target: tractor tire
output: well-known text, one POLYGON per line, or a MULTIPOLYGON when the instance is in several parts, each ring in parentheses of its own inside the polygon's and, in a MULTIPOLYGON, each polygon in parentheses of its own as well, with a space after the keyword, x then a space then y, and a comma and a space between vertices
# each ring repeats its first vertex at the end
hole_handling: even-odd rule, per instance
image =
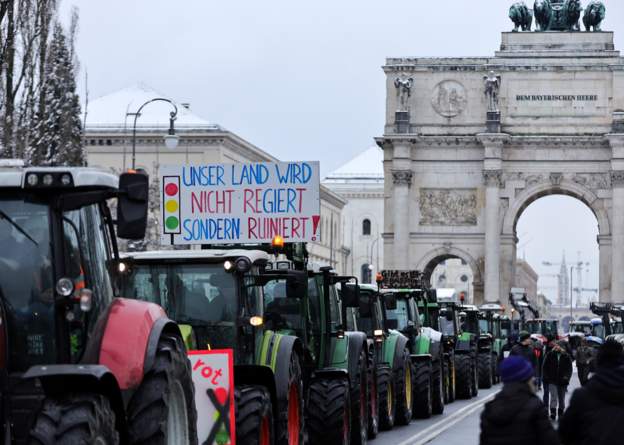
POLYGON ((380 430, 385 431, 390 430, 394 427, 395 421, 396 408, 395 401, 394 384, 392 372, 390 368, 385 366, 381 366, 377 368, 377 385, 379 405, 379 412, 380 430))
POLYGON ((494 378, 492 371, 493 371, 492 360, 492 354, 488 351, 489 352, 479 353, 478 356, 478 385, 480 389, 488 389, 492 387, 494 378))
POLYGON ((451 353, 447 361, 447 371, 448 379, 447 396, 446 403, 453 403, 456 399, 456 386, 457 382, 455 357, 453 353, 451 353))
POLYGON ((444 358, 442 357, 433 365, 432 388, 432 414, 439 415, 443 414, 445 407, 445 402, 446 382, 445 373, 444 358))
POLYGON ((84 445, 97 443, 104 445, 119 445, 119 435, 115 427, 115 414, 111 407, 108 399, 100 394, 91 394, 87 393, 73 395, 60 399, 45 399, 35 421, 34 426, 30 432, 29 445, 84 445))
POLYGON ((395 403, 396 407, 395 414, 395 424, 400 425, 408 425, 411 421, 412 417, 414 376, 414 371, 409 352, 404 350, 397 367, 394 371, 395 403))
POLYGON ((352 385, 350 390, 351 402, 351 443, 355 445, 362 445, 367 443, 368 437, 368 374, 367 365, 368 359, 366 350, 363 347, 360 353, 357 369, 357 373, 352 380, 352 385))
POLYGON ((369 415, 368 422, 368 439, 375 439, 379 432, 379 399, 377 377, 377 370, 374 347, 369 348, 368 361, 368 375, 369 381, 368 392, 369 396, 368 405, 368 411, 369 415))
POLYGON ((195 406, 194 387, 191 375, 191 366, 182 341, 179 337, 164 333, 157 344, 156 355, 153 366, 144 376, 142 382, 130 400, 127 411, 129 439, 130 445, 164 445, 170 443, 167 437, 169 433, 178 439, 178 444, 197 445, 197 414, 195 406))
POLYGON ((347 379, 320 379, 312 382, 309 391, 307 418, 307 427, 309 438, 308 443, 312 444, 335 445, 350 445, 351 435, 351 422, 350 403, 349 384, 347 379))
POLYGON ((273 417, 273 409, 270 394, 263 386, 243 385, 235 389, 236 442, 241 444, 260 445, 268 445, 273 444, 274 440, 273 417))
POLYGON ((293 353, 290 358, 289 373, 288 379, 289 383, 287 406, 280 407, 279 419, 277 424, 276 441, 276 445, 299 445, 304 443, 304 415, 303 380, 300 362, 297 354, 293 353))
POLYGON ((456 395, 458 399, 469 399, 472 397, 474 378, 473 360, 470 354, 461 354, 455 355, 456 375, 456 395))
POLYGON ((471 397, 477 397, 479 390, 479 373, 478 354, 473 354, 471 360, 472 366, 471 397))
POLYGON ((429 360, 425 362, 420 362, 415 364, 415 374, 413 392, 414 396, 413 409, 413 417, 417 419, 426 419, 431 417, 433 410, 433 375, 432 364, 429 360))

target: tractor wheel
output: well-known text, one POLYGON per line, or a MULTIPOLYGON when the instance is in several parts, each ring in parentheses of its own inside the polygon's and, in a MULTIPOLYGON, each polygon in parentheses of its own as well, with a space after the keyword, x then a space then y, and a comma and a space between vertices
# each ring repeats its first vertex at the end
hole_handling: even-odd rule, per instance
POLYGON ((445 396, 446 386, 444 359, 442 356, 433 367, 432 388, 432 413, 438 415, 443 414, 445 406, 445 396))
POLYGON ((492 387, 493 383, 493 376, 492 355, 489 351, 482 353, 478 354, 478 384, 479 388, 484 389, 488 389, 492 387))
POLYGON ((312 382, 309 391, 307 419, 307 428, 309 436, 308 443, 313 444, 336 445, 349 445, 351 438, 351 419, 349 385, 347 379, 320 379, 312 382))
POLYGON ((395 402, 394 383, 391 368, 385 367, 377 367, 377 385, 379 405, 379 411, 380 429, 386 431, 394 428, 396 408, 395 402))
POLYGON ((62 399, 45 399, 41 410, 37 416, 33 428, 30 432, 29 445, 63 445, 86 444, 119 445, 119 435, 115 428, 115 415, 107 398, 100 394, 76 394, 62 399))
POLYGON ((279 445, 299 445, 304 443, 304 420, 303 381, 300 362, 297 354, 293 353, 291 356, 289 368, 289 384, 287 405, 281 409, 277 430, 277 438, 276 443, 279 445))
POLYGON ((404 350, 398 366, 394 371, 395 395, 396 393, 395 402, 396 406, 395 423, 399 425, 408 425, 412 418, 413 392, 414 372, 409 353, 407 350, 404 350))
POLYGON ((369 380, 368 391, 369 396, 368 405, 369 416, 368 421, 368 439, 374 439, 378 435, 379 429, 379 404, 377 376, 377 370, 374 347, 371 347, 368 355, 368 376, 369 380))
POLYGON ((351 428, 351 442, 355 445, 367 444, 368 434, 368 376, 367 363, 368 359, 366 350, 362 348, 359 359, 356 377, 352 380, 353 385, 350 390, 351 402, 351 419, 352 423, 351 428))
POLYGON ((272 445, 274 437, 273 424, 273 416, 271 400, 269 393, 263 386, 238 386, 235 391, 236 427, 236 443, 255 445, 272 445))
POLYGON ((470 399, 472 396, 474 377, 473 361, 470 354, 461 354, 455 356, 456 374, 456 395, 458 399, 470 399))
POLYGON ((128 420, 129 444, 137 444, 164 445, 168 444, 193 445, 197 444, 197 433, 196 429, 197 419, 194 396, 194 388, 191 375, 191 366, 181 339, 173 335, 163 334, 158 342, 154 364, 152 368, 145 375, 142 382, 130 401, 128 408, 128 420))
POLYGON ((415 382, 413 391, 414 395, 413 414, 414 418, 421 419, 426 419, 431 417, 433 409, 433 384, 432 363, 428 361, 417 363, 415 367, 415 382))
POLYGON ((447 398, 446 403, 453 403, 456 398, 456 387, 457 383, 456 370, 456 366, 455 357, 453 353, 451 353, 447 361, 448 386, 447 391, 447 398))
POLYGON ((479 373, 478 354, 471 355, 472 370, 471 393, 471 397, 475 397, 478 395, 479 387, 479 373))

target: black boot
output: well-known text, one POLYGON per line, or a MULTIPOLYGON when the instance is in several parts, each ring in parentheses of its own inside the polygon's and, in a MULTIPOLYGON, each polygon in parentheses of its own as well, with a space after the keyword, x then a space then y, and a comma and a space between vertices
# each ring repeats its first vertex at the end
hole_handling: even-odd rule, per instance
POLYGON ((556 416, 557 412, 556 409, 551 409, 550 412, 550 417, 552 420, 556 420, 556 416))

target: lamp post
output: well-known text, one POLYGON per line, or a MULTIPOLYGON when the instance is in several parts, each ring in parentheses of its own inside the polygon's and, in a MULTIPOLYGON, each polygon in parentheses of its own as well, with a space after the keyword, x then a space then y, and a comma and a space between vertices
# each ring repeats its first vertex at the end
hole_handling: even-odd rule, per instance
POLYGON ((174 102, 165 98, 155 98, 146 102, 140 106, 136 113, 134 113, 134 117, 132 141, 132 169, 135 169, 136 165, 136 128, 137 120, 143 108, 149 104, 159 101, 167 102, 174 107, 174 111, 170 112, 170 126, 167 135, 164 137, 165 145, 168 149, 173 150, 178 146, 179 138, 175 133, 174 122, 177 117, 178 109, 174 102))
POLYGON ((573 274, 574 266, 571 266, 570 269, 570 313, 571 321, 573 318, 573 274))

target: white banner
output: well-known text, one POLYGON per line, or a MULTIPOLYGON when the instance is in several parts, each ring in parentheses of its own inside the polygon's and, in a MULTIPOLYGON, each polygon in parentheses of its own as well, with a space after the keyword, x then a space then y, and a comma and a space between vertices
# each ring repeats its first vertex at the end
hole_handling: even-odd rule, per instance
POLYGON ((191 362, 193 383, 195 387, 195 401, 197 412, 197 432, 200 445, 235 445, 235 422, 233 356, 232 350, 214 350, 210 351, 189 351, 188 355, 191 362))
POLYGON ((161 166, 159 174, 162 186, 161 215, 161 244, 192 244, 268 243, 276 236, 282 236, 286 242, 300 242, 319 241, 320 201, 320 175, 318 162, 293 162, 287 163, 220 164, 161 166))

